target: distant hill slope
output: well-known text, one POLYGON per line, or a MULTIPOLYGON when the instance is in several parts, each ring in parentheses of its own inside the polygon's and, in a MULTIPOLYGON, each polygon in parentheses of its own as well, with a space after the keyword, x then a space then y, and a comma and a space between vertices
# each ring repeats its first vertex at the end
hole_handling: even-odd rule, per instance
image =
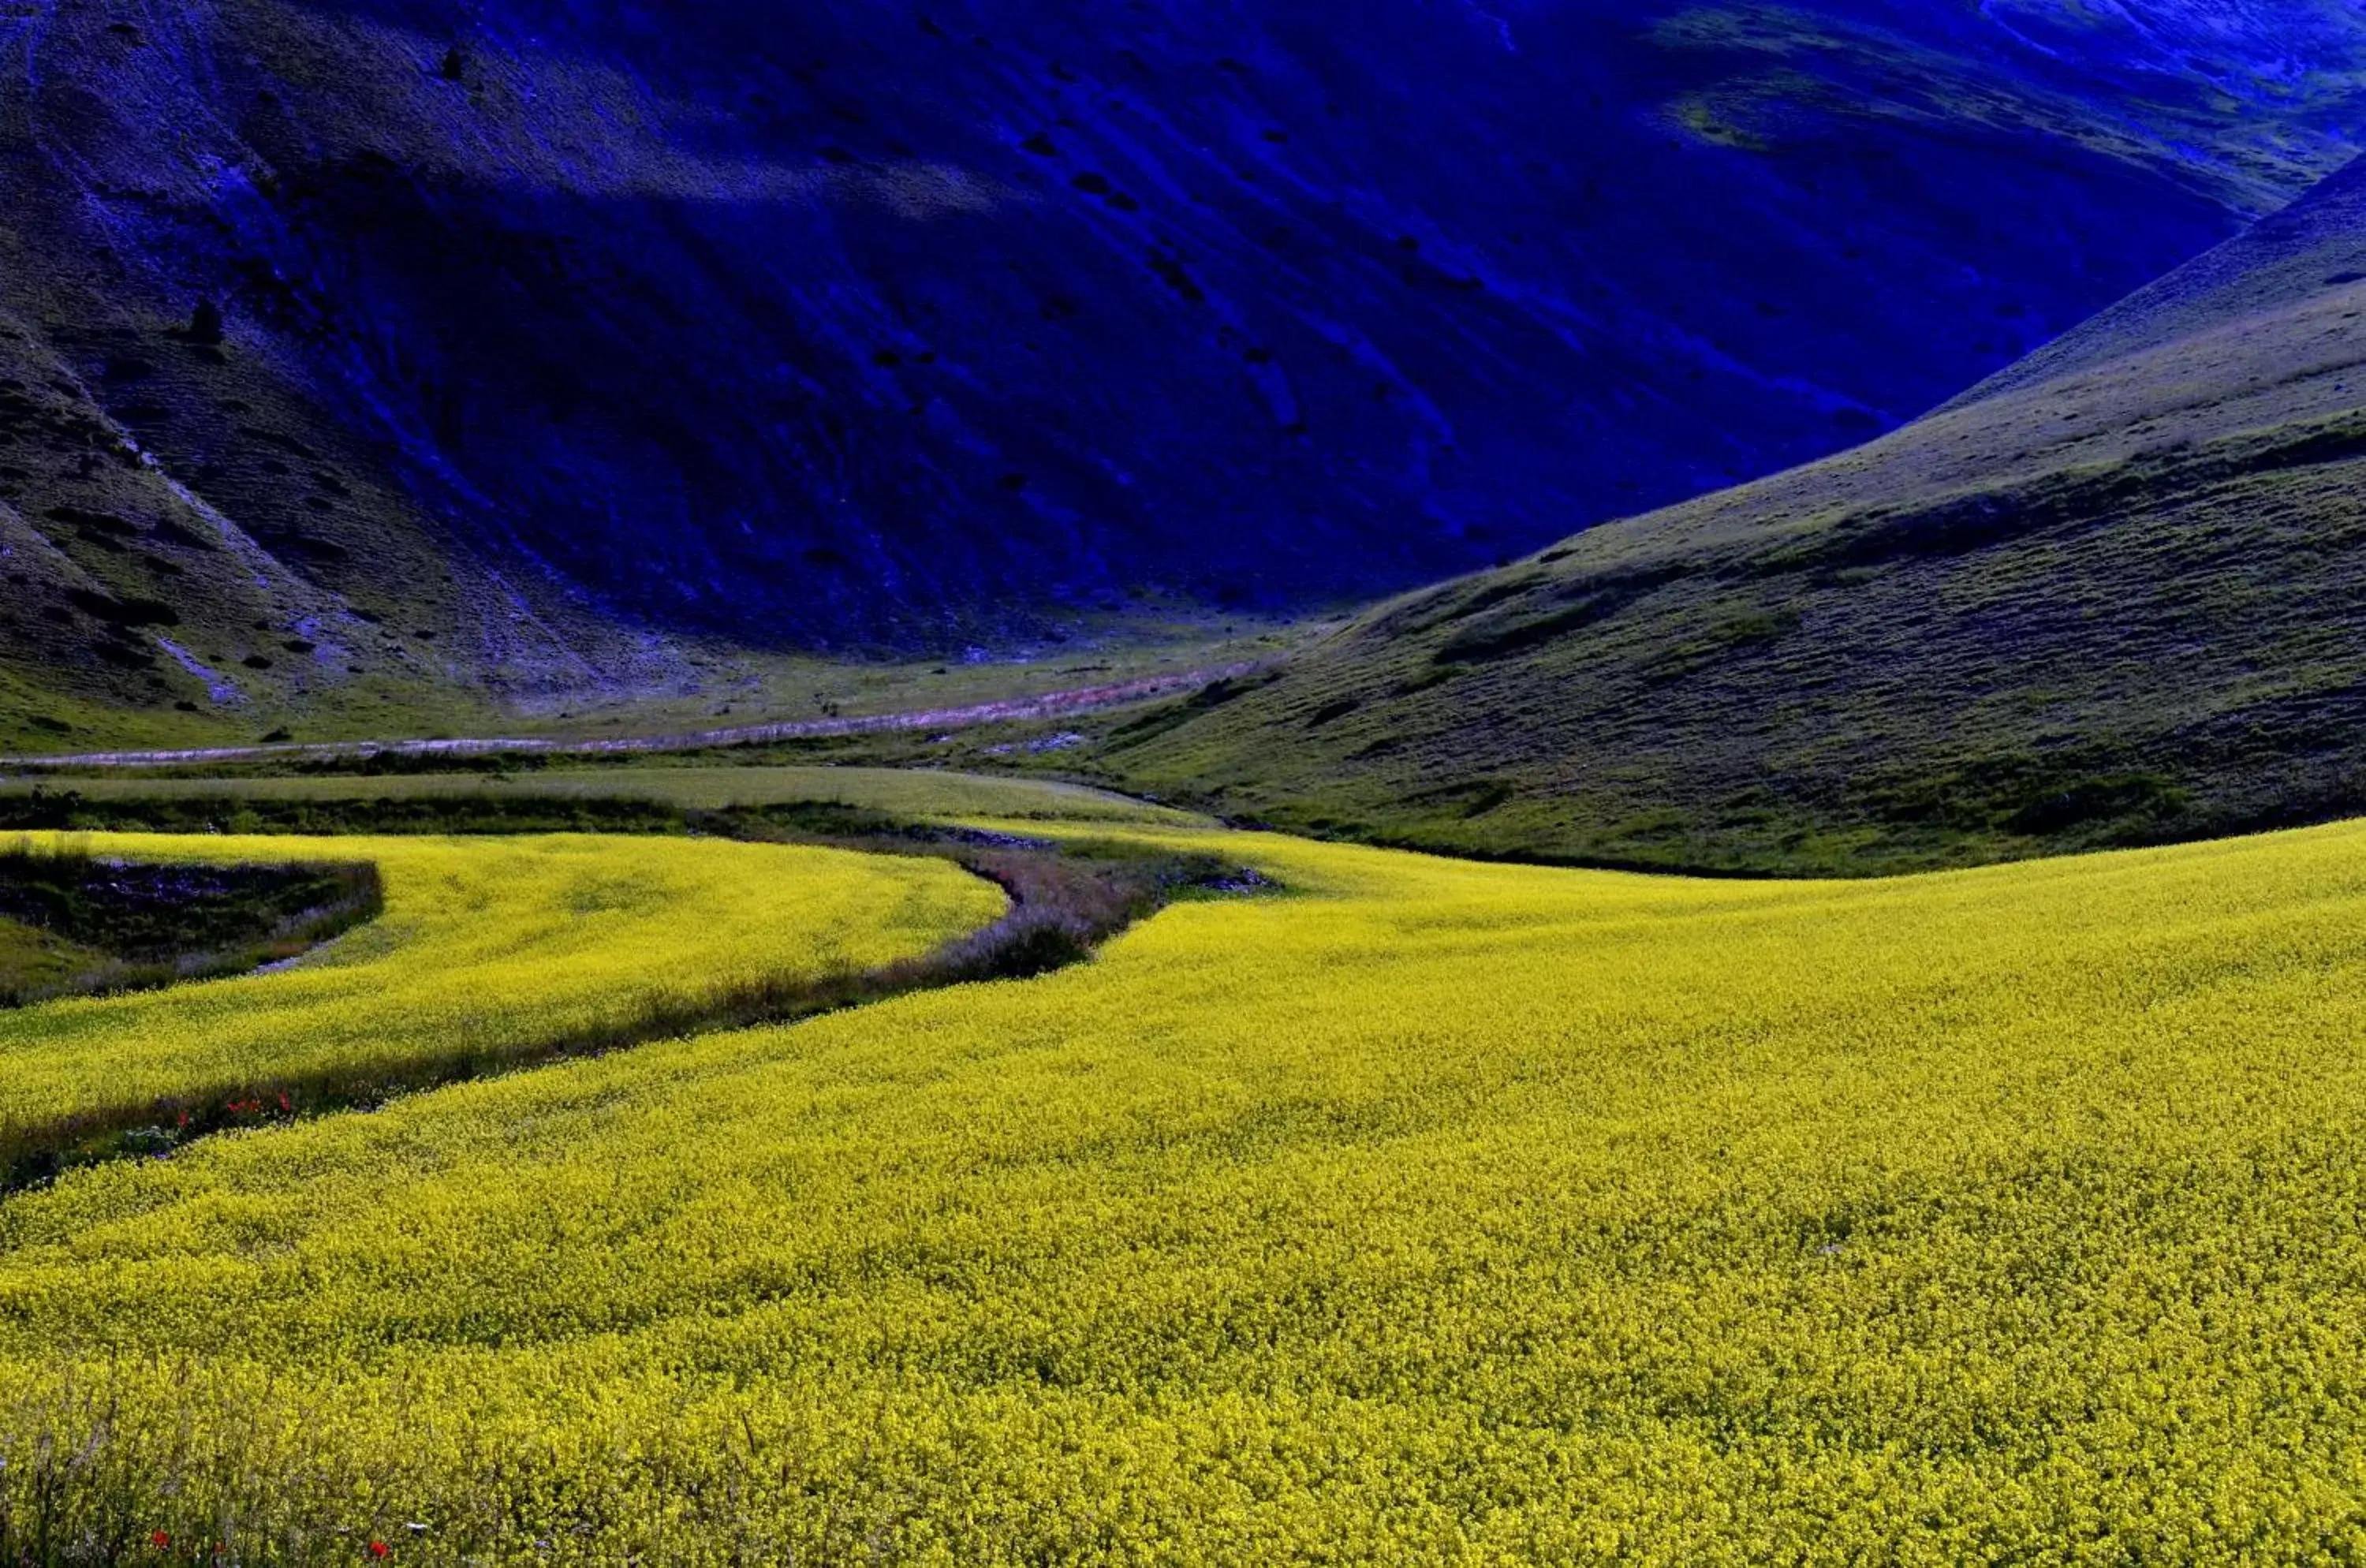
POLYGON ((1320 647, 1273 683, 1150 716, 1113 740, 1106 760, 1139 784, 1301 828, 1464 850, 1713 868, 1872 868, 2233 830, 2366 808, 2366 164, 1928 418, 1859 450, 1702 501, 1593 530, 1517 565, 1395 601, 1320 647))
POLYGON ((1291 605, 1388 590, 1505 558, 1586 524, 1816 456, 1911 415, 2286 198, 2348 155, 2366 18, 2337 2, 2101 4, 1616 0, 1373 0, 1352 18, 1312 0, 964 0, 571 6, 550 0, 28 0, 0 16, 0 705, 186 705, 193 733, 244 698, 356 703, 427 683, 509 694, 660 682, 682 669, 673 637, 706 633, 757 645, 945 647, 1156 587, 1210 602, 1291 605))

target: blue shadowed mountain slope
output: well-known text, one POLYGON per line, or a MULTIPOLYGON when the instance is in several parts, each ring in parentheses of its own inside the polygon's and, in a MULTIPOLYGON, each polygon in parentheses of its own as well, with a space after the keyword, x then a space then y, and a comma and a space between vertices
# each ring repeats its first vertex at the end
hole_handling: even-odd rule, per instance
POLYGON ((6 243, 0 390, 23 404, 0 467, 0 515, 29 610, 0 628, 7 660, 65 669, 112 701, 216 703, 220 687, 438 678, 548 691, 664 667, 673 636, 712 632, 751 644, 945 646, 1156 586, 1216 603, 1293 606, 1395 589, 1846 446, 1921 412, 2296 193, 2348 151, 2338 111, 2366 55, 2366 24, 2344 6, 1978 4, 1718 4, 1260 0, 686 6, 33 0, 0 18, 6 243))

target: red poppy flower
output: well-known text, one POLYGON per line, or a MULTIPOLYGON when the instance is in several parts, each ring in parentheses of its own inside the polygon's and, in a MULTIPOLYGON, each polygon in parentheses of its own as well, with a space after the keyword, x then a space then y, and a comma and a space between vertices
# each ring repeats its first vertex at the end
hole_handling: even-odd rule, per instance
POLYGON ((151 1540, 153 1547, 161 1551, 170 1546, 172 1538, 167 1531, 158 1529, 152 1533, 151 1540))
POLYGON ((390 1550, 385 1542, 374 1540, 368 1543, 367 1550, 370 1556, 374 1559, 385 1559, 389 1554, 390 1550))

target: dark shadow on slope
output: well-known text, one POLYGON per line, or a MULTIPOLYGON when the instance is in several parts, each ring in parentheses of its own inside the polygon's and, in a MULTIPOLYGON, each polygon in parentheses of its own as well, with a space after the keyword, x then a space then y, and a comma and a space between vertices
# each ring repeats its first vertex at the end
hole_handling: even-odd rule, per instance
MULTIPOLYGON (((134 51, 98 28, 51 29, 17 201, 27 243, 70 254, 96 241, 44 157, 79 157, 131 185, 104 235, 178 294, 135 303, 181 335, 124 346, 84 322, 38 319, 77 362, 115 365, 105 400, 181 477, 324 582, 407 612, 434 575, 377 569, 391 539, 428 529, 437 549, 489 546, 503 573, 573 584, 594 608, 637 626, 719 628, 756 641, 944 643, 1022 604, 1117 604, 1149 585, 1222 604, 1313 604, 1482 565, 1582 526, 1843 446, 1953 390, 2234 227, 2211 173, 2130 152, 2108 92, 2091 124, 2019 122, 1994 104, 2065 89, 2055 63, 1997 54, 1924 8, 1838 0, 1789 11, 1601 0, 1490 21, 1482 9, 1383 0, 1347 28, 1309 0, 1093 9, 1071 0, 955 0, 886 17, 873 5, 657 6, 376 0, 310 6, 299 28, 274 6, 234 0, 134 51), (265 178, 184 190, 139 186, 143 139, 180 133, 265 178), (258 337, 306 372, 278 419, 221 413, 258 337), (226 317, 226 343, 199 342, 188 294, 226 317), (361 455, 315 491, 312 458, 347 444, 361 455), (181 82, 160 61, 215 58, 220 80, 181 82)), ((2169 79, 2147 79, 2143 113, 2169 115, 2169 79)))

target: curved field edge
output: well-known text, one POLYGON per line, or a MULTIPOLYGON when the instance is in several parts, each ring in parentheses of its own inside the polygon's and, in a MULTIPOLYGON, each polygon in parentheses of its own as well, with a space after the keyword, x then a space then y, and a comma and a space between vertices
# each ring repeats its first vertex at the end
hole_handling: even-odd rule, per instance
POLYGON ((727 1004, 820 991, 927 953, 997 919, 1008 907, 1002 891, 947 863, 817 848, 642 838, 434 839, 178 837, 129 834, 73 837, 87 852, 159 862, 370 862, 384 878, 386 908, 376 924, 286 971, 160 992, 60 1002, 0 1016, 0 1153, 18 1179, 48 1174, 78 1143, 151 1127, 159 1147, 222 1122, 258 1121, 533 1060, 571 1043, 621 1043, 709 1016, 727 1004))
POLYGON ((999 919, 875 966, 798 964, 701 985, 685 983, 620 998, 619 1006, 587 1019, 512 1032, 499 1042, 429 1043, 410 1057, 294 1061, 239 1083, 72 1112, 16 1129, 0 1149, 0 1193, 50 1179, 74 1166, 138 1155, 166 1156, 217 1133, 376 1106, 393 1097, 486 1076, 704 1032, 794 1022, 924 989, 993 979, 1031 977, 1084 959, 1101 942, 1177 897, 1271 891, 1269 881, 1212 855, 1149 841, 1083 836, 1063 841, 899 824, 879 813, 858 816, 862 836, 815 837, 746 812, 713 815, 741 839, 907 859, 931 857, 960 868, 1006 893, 1008 906, 999 919))
POLYGON ((1025 983, 932 991, 789 1029, 714 1034, 406 1099, 378 1113, 209 1141, 175 1161, 104 1167, 0 1203, 0 1490, 10 1528, 108 1542, 229 1528, 242 1553, 309 1562, 377 1536, 420 1561, 1360 1562, 2338 1559, 2366 1528, 2352 1480, 2366 1453, 2356 1206, 2366 1134, 2366 825, 1876 883, 1733 884, 1492 866, 1259 836, 1216 840, 1294 892, 1291 898, 1176 906, 1079 965, 1025 983))

